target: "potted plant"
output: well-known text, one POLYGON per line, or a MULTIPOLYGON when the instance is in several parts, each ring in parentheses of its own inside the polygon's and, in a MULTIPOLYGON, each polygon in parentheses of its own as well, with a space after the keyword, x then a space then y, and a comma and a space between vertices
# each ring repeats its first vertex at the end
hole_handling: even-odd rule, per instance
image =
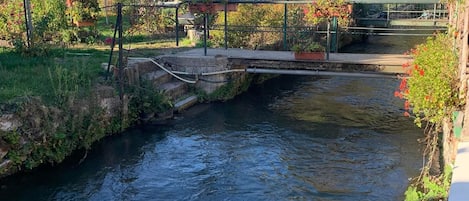
POLYGON ((321 44, 317 42, 311 41, 312 42, 308 42, 294 45, 291 50, 295 52, 294 53, 295 59, 300 60, 324 60, 325 56, 325 48, 321 44))
POLYGON ((97 0, 72 0, 71 3, 71 7, 69 7, 69 13, 71 17, 72 21, 72 23, 78 26, 78 27, 85 26, 90 26, 94 25, 95 22, 100 10, 99 7, 97 0))

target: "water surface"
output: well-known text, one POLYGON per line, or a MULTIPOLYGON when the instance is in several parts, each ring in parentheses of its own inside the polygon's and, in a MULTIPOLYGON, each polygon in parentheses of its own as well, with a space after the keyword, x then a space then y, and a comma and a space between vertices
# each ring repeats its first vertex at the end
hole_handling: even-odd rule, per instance
POLYGON ((0 200, 402 200, 409 178, 417 175, 421 163, 417 140, 422 132, 414 126, 411 120, 402 116, 401 101, 392 96, 399 80, 383 79, 332 77, 281 77, 252 88, 249 92, 225 103, 198 105, 166 126, 150 126, 133 129, 123 134, 106 139, 94 146, 85 161, 79 165, 77 160, 56 167, 39 170, 29 174, 12 177, 3 182, 0 192, 0 200))

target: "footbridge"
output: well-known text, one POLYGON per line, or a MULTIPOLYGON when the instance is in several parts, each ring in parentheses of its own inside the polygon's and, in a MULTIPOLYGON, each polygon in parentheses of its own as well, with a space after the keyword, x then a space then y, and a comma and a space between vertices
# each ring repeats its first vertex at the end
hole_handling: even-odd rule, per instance
POLYGON ((260 73, 277 74, 306 75, 321 75, 344 76, 367 77, 376 77, 395 78, 400 74, 405 73, 401 65, 412 60, 410 56, 399 54, 366 54, 344 53, 330 53, 328 59, 320 60, 296 60, 292 51, 272 51, 250 50, 230 48, 231 49, 208 49, 205 57, 204 48, 199 48, 171 55, 166 55, 161 58, 163 65, 168 66, 176 73, 185 74, 190 73, 201 76, 208 75, 212 75, 218 72, 222 73, 235 72, 260 73))

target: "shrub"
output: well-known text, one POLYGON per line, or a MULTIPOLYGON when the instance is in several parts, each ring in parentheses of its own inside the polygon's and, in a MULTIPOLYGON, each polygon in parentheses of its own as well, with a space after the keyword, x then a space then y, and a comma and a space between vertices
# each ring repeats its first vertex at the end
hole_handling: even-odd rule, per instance
POLYGON ((415 118, 415 122, 420 128, 422 120, 432 123, 440 123, 445 116, 450 116, 453 111, 462 104, 458 96, 458 82, 458 58, 456 53, 452 48, 452 39, 444 34, 439 34, 433 37, 428 38, 427 42, 418 46, 410 51, 410 55, 415 59, 410 63, 402 64, 408 77, 402 77, 399 89, 395 92, 395 96, 401 98, 406 99, 404 106, 405 111, 404 116, 410 116, 410 110, 415 118))

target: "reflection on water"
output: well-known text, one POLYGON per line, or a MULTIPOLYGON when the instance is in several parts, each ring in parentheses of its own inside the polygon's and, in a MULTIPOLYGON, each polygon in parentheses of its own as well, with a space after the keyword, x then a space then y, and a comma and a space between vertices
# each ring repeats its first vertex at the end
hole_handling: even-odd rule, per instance
POLYGON ((231 101, 224 103, 197 106, 167 126, 150 126, 131 130, 127 133, 104 140, 94 147, 85 162, 79 165, 74 162, 29 174, 10 178, 1 185, 0 200, 401 200, 409 178, 417 174, 420 163, 417 139, 421 132, 409 119, 402 116, 401 101, 391 96, 399 80, 366 79, 335 77, 284 77, 272 80, 231 101))

